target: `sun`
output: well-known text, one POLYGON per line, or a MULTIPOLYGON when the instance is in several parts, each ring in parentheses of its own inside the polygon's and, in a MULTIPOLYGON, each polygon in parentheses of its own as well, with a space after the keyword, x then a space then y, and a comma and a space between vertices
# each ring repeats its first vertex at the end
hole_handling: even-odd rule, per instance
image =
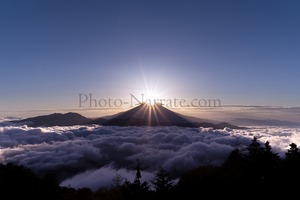
POLYGON ((147 105, 152 106, 158 103, 162 103, 161 101, 161 97, 160 99, 159 94, 153 91, 148 91, 146 92, 145 93, 145 97, 144 101, 147 105))
POLYGON ((145 71, 142 68, 142 74, 144 85, 143 89, 141 91, 143 95, 143 103, 149 106, 159 105, 163 105, 164 103, 164 101, 165 91, 162 91, 161 85, 162 87, 161 80, 162 78, 160 73, 156 73, 155 76, 152 76, 143 72, 145 71))

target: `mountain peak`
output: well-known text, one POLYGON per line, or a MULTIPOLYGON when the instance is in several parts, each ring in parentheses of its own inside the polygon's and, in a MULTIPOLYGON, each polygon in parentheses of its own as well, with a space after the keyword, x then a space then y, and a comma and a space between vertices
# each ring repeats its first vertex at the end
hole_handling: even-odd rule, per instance
POLYGON ((53 114, 34 117, 21 120, 15 120, 10 122, 17 123, 23 123, 33 127, 42 126, 65 126, 80 125, 97 124, 107 126, 170 126, 193 127, 209 127, 217 129, 222 129, 226 127, 235 129, 239 129, 242 127, 235 126, 224 122, 222 123, 200 122, 195 122, 195 118, 192 122, 188 118, 188 117, 178 113, 172 111, 163 106, 162 104, 156 103, 152 105, 143 103, 127 111, 119 113, 115 115, 108 118, 104 118, 90 119, 83 116, 77 113, 71 112, 63 114, 61 113, 53 113, 53 114))
POLYGON ((184 126, 193 127, 196 125, 182 116, 166 108, 161 104, 160 103, 156 103, 153 105, 151 105, 144 103, 141 104, 109 120, 104 124, 106 125, 129 126, 184 126))

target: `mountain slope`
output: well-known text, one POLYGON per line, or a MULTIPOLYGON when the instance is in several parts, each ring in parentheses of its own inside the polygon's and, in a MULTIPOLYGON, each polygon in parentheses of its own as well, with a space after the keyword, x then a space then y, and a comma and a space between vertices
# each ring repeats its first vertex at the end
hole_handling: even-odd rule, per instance
POLYGON ((108 120, 104 125, 108 125, 129 126, 183 126, 192 127, 196 125, 193 123, 176 113, 162 106, 158 105, 149 106, 145 104, 142 104, 117 116, 113 118, 108 120))
POLYGON ((117 126, 171 126, 194 127, 211 127, 217 129, 222 129, 226 127, 237 129, 242 127, 235 126, 224 122, 219 123, 205 122, 199 122, 200 120, 196 120, 196 118, 187 117, 181 114, 176 113, 160 105, 149 106, 145 104, 141 104, 141 105, 120 114, 115 117, 108 120, 102 125, 117 126), (193 118, 193 121, 188 120, 193 118))

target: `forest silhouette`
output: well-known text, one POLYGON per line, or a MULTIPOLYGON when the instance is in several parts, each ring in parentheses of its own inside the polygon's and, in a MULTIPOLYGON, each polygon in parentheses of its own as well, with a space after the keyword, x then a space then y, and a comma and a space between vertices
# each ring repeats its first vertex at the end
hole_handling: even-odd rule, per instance
POLYGON ((230 154, 224 163, 220 166, 203 166, 189 171, 180 177, 178 182, 175 182, 168 172, 163 169, 157 171, 153 180, 149 182, 142 181, 141 163, 137 160, 135 180, 126 180, 117 173, 110 188, 100 188, 94 192, 87 188, 77 189, 69 187, 63 187, 59 185, 55 174, 47 174, 42 177, 37 176, 29 169, 23 166, 19 166, 12 164, 0 164, 0 199, 9 200, 29 199, 33 200, 37 199, 56 200, 98 200, 102 199, 107 200, 128 199, 132 200, 143 199, 149 200, 160 199, 190 199, 225 198, 265 198, 278 197, 278 195, 292 196, 298 193, 300 173, 300 151, 295 143, 291 143, 283 158, 276 153, 272 152, 272 148, 269 142, 261 143, 254 137, 251 143, 247 148, 241 149, 234 149, 230 154))

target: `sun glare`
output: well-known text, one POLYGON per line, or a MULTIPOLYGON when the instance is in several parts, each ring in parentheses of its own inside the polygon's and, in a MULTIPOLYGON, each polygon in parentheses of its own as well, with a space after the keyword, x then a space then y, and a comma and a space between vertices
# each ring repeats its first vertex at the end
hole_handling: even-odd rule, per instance
POLYGON ((163 99, 165 98, 166 92, 167 91, 163 91, 161 87, 162 83, 161 84, 162 74, 160 73, 156 73, 154 76, 148 73, 145 73, 142 66, 141 70, 144 84, 144 86, 141 92, 143 95, 144 93, 143 103, 149 106, 159 105, 163 105, 163 99))
POLYGON ((159 98, 160 99, 158 94, 152 91, 147 91, 149 92, 145 93, 145 103, 146 103, 151 106, 155 105, 156 103, 160 103, 160 102, 159 98))

